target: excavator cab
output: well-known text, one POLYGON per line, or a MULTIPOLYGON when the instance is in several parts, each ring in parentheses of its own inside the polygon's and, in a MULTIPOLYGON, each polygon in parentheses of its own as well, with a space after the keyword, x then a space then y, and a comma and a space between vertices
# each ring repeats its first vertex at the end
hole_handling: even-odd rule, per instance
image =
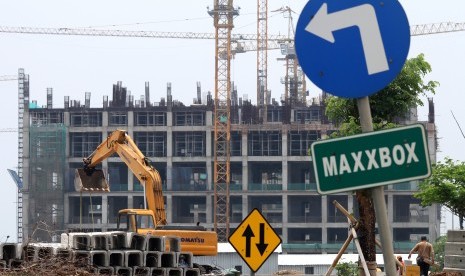
POLYGON ((75 190, 79 192, 85 191, 96 192, 109 192, 109 185, 106 179, 103 171, 99 169, 95 169, 79 168, 81 169, 76 169, 74 182, 75 190))
POLYGON ((144 234, 151 233, 155 228, 153 211, 152 213, 150 210, 142 209, 124 209, 119 211, 117 222, 117 229, 123 231, 132 232, 136 232, 140 234, 144 234))

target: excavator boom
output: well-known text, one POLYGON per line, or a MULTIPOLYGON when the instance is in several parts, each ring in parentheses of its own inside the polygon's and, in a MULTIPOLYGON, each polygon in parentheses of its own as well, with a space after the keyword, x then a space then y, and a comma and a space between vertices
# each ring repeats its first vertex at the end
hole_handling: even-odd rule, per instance
POLYGON ((109 135, 97 148, 91 155, 83 160, 85 168, 77 170, 77 175, 75 183, 75 187, 83 190, 100 191, 109 190, 109 186, 105 179, 102 171, 94 168, 104 160, 116 152, 138 179, 145 189, 146 200, 148 209, 154 212, 155 220, 155 226, 166 225, 166 215, 163 198, 161 177, 157 170, 150 165, 148 160, 138 148, 130 136, 123 130, 116 130, 109 135))
POLYGON ((195 255, 200 256, 213 256, 217 254, 217 234, 212 231, 207 231, 203 226, 175 226, 167 225, 162 189, 162 181, 160 175, 156 169, 149 164, 149 161, 139 149, 130 136, 123 130, 116 130, 109 135, 97 148, 89 157, 83 159, 84 164, 83 168, 76 170, 75 185, 76 191, 109 191, 109 185, 105 178, 103 171, 96 168, 101 162, 115 153, 122 159, 144 187, 145 196, 147 205, 147 209, 124 209, 119 211, 118 224, 118 228, 125 228, 124 230, 137 233, 164 236, 176 236, 181 239, 181 251, 191 252, 195 255), (124 221, 120 225, 120 219, 124 221))

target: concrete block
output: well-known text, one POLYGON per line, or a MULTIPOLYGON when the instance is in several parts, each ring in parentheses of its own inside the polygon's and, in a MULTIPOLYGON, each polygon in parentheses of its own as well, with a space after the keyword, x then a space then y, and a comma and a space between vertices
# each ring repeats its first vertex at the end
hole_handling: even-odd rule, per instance
POLYGON ((79 250, 90 250, 91 248, 91 238, 90 234, 86 233, 69 233, 69 240, 70 246, 68 246, 72 249, 79 250))
POLYGON ((166 268, 166 272, 165 275, 168 276, 182 276, 183 274, 183 270, 180 268, 166 268))
MULTIPOLYGON (((35 243, 31 243, 23 246, 21 252, 22 252, 21 257, 21 259, 27 262, 36 262, 45 259, 50 259, 54 257, 59 247, 55 247, 58 246, 56 245, 61 246, 61 244, 35 243)), ((67 249, 62 249, 65 250, 69 250, 67 249)))
POLYGON ((131 238, 131 243, 130 247, 131 249, 143 251, 147 249, 146 248, 147 237, 148 236, 135 233, 134 233, 131 238))
POLYGON ((124 253, 125 257, 124 259, 125 265, 123 266, 128 267, 143 266, 143 252, 138 250, 125 250, 124 253))
POLYGON ((151 270, 150 268, 141 266, 142 267, 134 267, 133 270, 133 275, 136 276, 151 276, 151 270))
POLYGON ((176 252, 180 252, 181 250, 181 241, 180 237, 176 236, 167 236, 163 237, 165 238, 166 247, 167 251, 176 252))
POLYGON ((39 261, 42 260, 50 259, 53 257, 54 253, 54 249, 51 247, 46 247, 38 246, 37 249, 37 256, 39 261))
POLYGON ((446 242, 445 245, 445 255, 465 255, 465 242, 446 242))
POLYGON ((175 252, 162 252, 161 255, 161 265, 159 266, 166 268, 170 268, 177 267, 177 263, 176 259, 175 252))
POLYGON ((22 254, 22 248, 21 244, 13 243, 4 243, 0 244, 0 259, 7 261, 11 259, 20 259, 22 254))
POLYGON ((112 249, 111 246, 111 237, 109 233, 102 233, 104 232, 99 233, 95 232, 97 233, 90 233, 91 237, 91 246, 92 250, 108 250, 112 249))
POLYGON ((161 254, 163 253, 156 251, 146 251, 142 254, 144 254, 144 266, 153 268, 156 267, 161 267, 161 254))
POLYGON ((90 261, 91 265, 94 265, 98 267, 105 267, 109 266, 109 259, 108 252, 104 250, 93 250, 91 251, 90 252, 90 261))
POLYGON ((446 255, 444 259, 444 267, 452 268, 456 268, 465 269, 465 255, 446 255))
POLYGON ((116 270, 112 267, 97 267, 95 273, 98 275, 114 275, 114 270, 116 270))
POLYGON ((85 267, 91 264, 91 256, 90 251, 84 250, 74 250, 72 256, 73 254, 72 258, 73 262, 79 267, 85 267))
POLYGON ((447 242, 465 242, 465 230, 448 230, 447 235, 447 242))
POLYGON ((30 244, 23 246, 22 255, 21 259, 27 262, 33 262, 37 261, 38 255, 37 257, 37 252, 36 247, 30 244))
POLYGON ((110 235, 111 249, 116 250, 121 250, 129 248, 128 245, 127 238, 128 240, 128 233, 119 231, 114 231, 116 232, 110 232, 110 235))
POLYGON ((443 270, 445 272, 458 272, 462 274, 462 276, 465 276, 465 269, 453 268, 444 267, 443 270))
POLYGON ((62 261, 68 261, 72 259, 72 250, 71 250, 67 248, 57 248, 54 253, 57 258, 62 261))
POLYGON ((68 233, 62 233, 60 237, 61 247, 64 248, 70 248, 70 244, 69 237, 68 233))
POLYGON ((193 256, 192 252, 178 252, 180 253, 175 253, 176 257, 176 261, 177 265, 176 266, 178 267, 193 268, 193 256))
POLYGON ((183 276, 200 276, 200 270, 197 268, 183 268, 183 276))
POLYGON ((151 276, 165 276, 166 274, 166 268, 151 268, 150 270, 151 276))
POLYGON ((157 251, 161 252, 165 251, 166 248, 165 241, 164 237, 160 236, 156 236, 148 235, 146 237, 146 249, 144 250, 151 251, 157 251))
POLYGON ((124 251, 120 250, 112 250, 108 251, 109 266, 116 267, 123 267, 124 265, 124 251))
POLYGON ((125 248, 127 249, 131 249, 132 237, 134 235, 138 233, 132 232, 125 232, 126 236, 126 243, 125 248))
POLYGON ((114 275, 125 276, 132 276, 133 274, 133 269, 129 267, 115 267, 114 274, 114 275))

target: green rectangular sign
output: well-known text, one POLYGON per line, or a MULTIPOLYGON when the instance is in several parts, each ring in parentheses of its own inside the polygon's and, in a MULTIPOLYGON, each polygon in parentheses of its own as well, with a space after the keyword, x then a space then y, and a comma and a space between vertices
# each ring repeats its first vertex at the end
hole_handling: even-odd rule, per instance
POLYGON ((431 169, 427 143, 424 127, 420 124, 408 126, 344 137, 319 141, 312 144, 312 151, 313 163, 318 191, 321 194, 325 194, 362 189, 430 177, 431 169))

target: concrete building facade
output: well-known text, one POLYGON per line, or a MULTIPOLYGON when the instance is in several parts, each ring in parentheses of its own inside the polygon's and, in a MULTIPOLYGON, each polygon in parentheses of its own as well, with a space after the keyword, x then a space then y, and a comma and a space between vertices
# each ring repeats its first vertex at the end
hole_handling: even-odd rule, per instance
MULTIPOLYGON (((119 82, 113 88, 113 98, 104 97, 102 107, 90 107, 90 93, 86 93, 85 104, 65 98, 63 108, 53 108, 53 90, 47 91, 47 105, 39 107, 35 101, 29 101, 29 89, 23 90, 22 137, 21 176, 23 181, 21 215, 21 238, 42 241, 56 241, 60 234, 68 229, 82 229, 92 231, 105 231, 115 229, 118 210, 126 208, 140 208, 144 206, 143 188, 118 156, 112 156, 101 164, 107 174, 111 193, 81 193, 74 190, 74 169, 82 167, 82 159, 90 154, 115 129, 124 129, 132 137, 140 149, 151 161, 162 177, 168 222, 173 225, 200 224, 213 229, 214 190, 213 183, 213 151, 214 147, 213 102, 210 94, 204 100, 199 96, 193 105, 188 106, 173 100, 169 88, 167 98, 151 104, 148 95, 136 101, 119 82)), ((257 108, 248 101, 244 101, 236 96, 231 105, 230 214, 231 232, 252 209, 258 208, 281 237, 283 253, 336 253, 349 234, 346 217, 331 203, 335 200, 357 216, 357 201, 353 193, 342 193, 323 196, 317 193, 310 151, 311 142, 325 138, 337 128, 325 118, 323 101, 316 99, 310 104, 295 105, 291 107, 273 102, 267 109, 267 123, 259 122, 257 108)), ((384 187, 395 252, 408 252, 421 235, 426 235, 433 241, 440 235, 440 206, 423 208, 412 194, 417 190, 418 182, 408 182, 384 187)), ((434 106, 430 100, 430 121, 421 123, 427 128, 431 160, 435 161, 436 133, 434 122, 434 106)), ((406 123, 416 123, 416 114, 412 112, 406 123)), ((355 247, 349 247, 349 252, 355 252, 355 247)))

